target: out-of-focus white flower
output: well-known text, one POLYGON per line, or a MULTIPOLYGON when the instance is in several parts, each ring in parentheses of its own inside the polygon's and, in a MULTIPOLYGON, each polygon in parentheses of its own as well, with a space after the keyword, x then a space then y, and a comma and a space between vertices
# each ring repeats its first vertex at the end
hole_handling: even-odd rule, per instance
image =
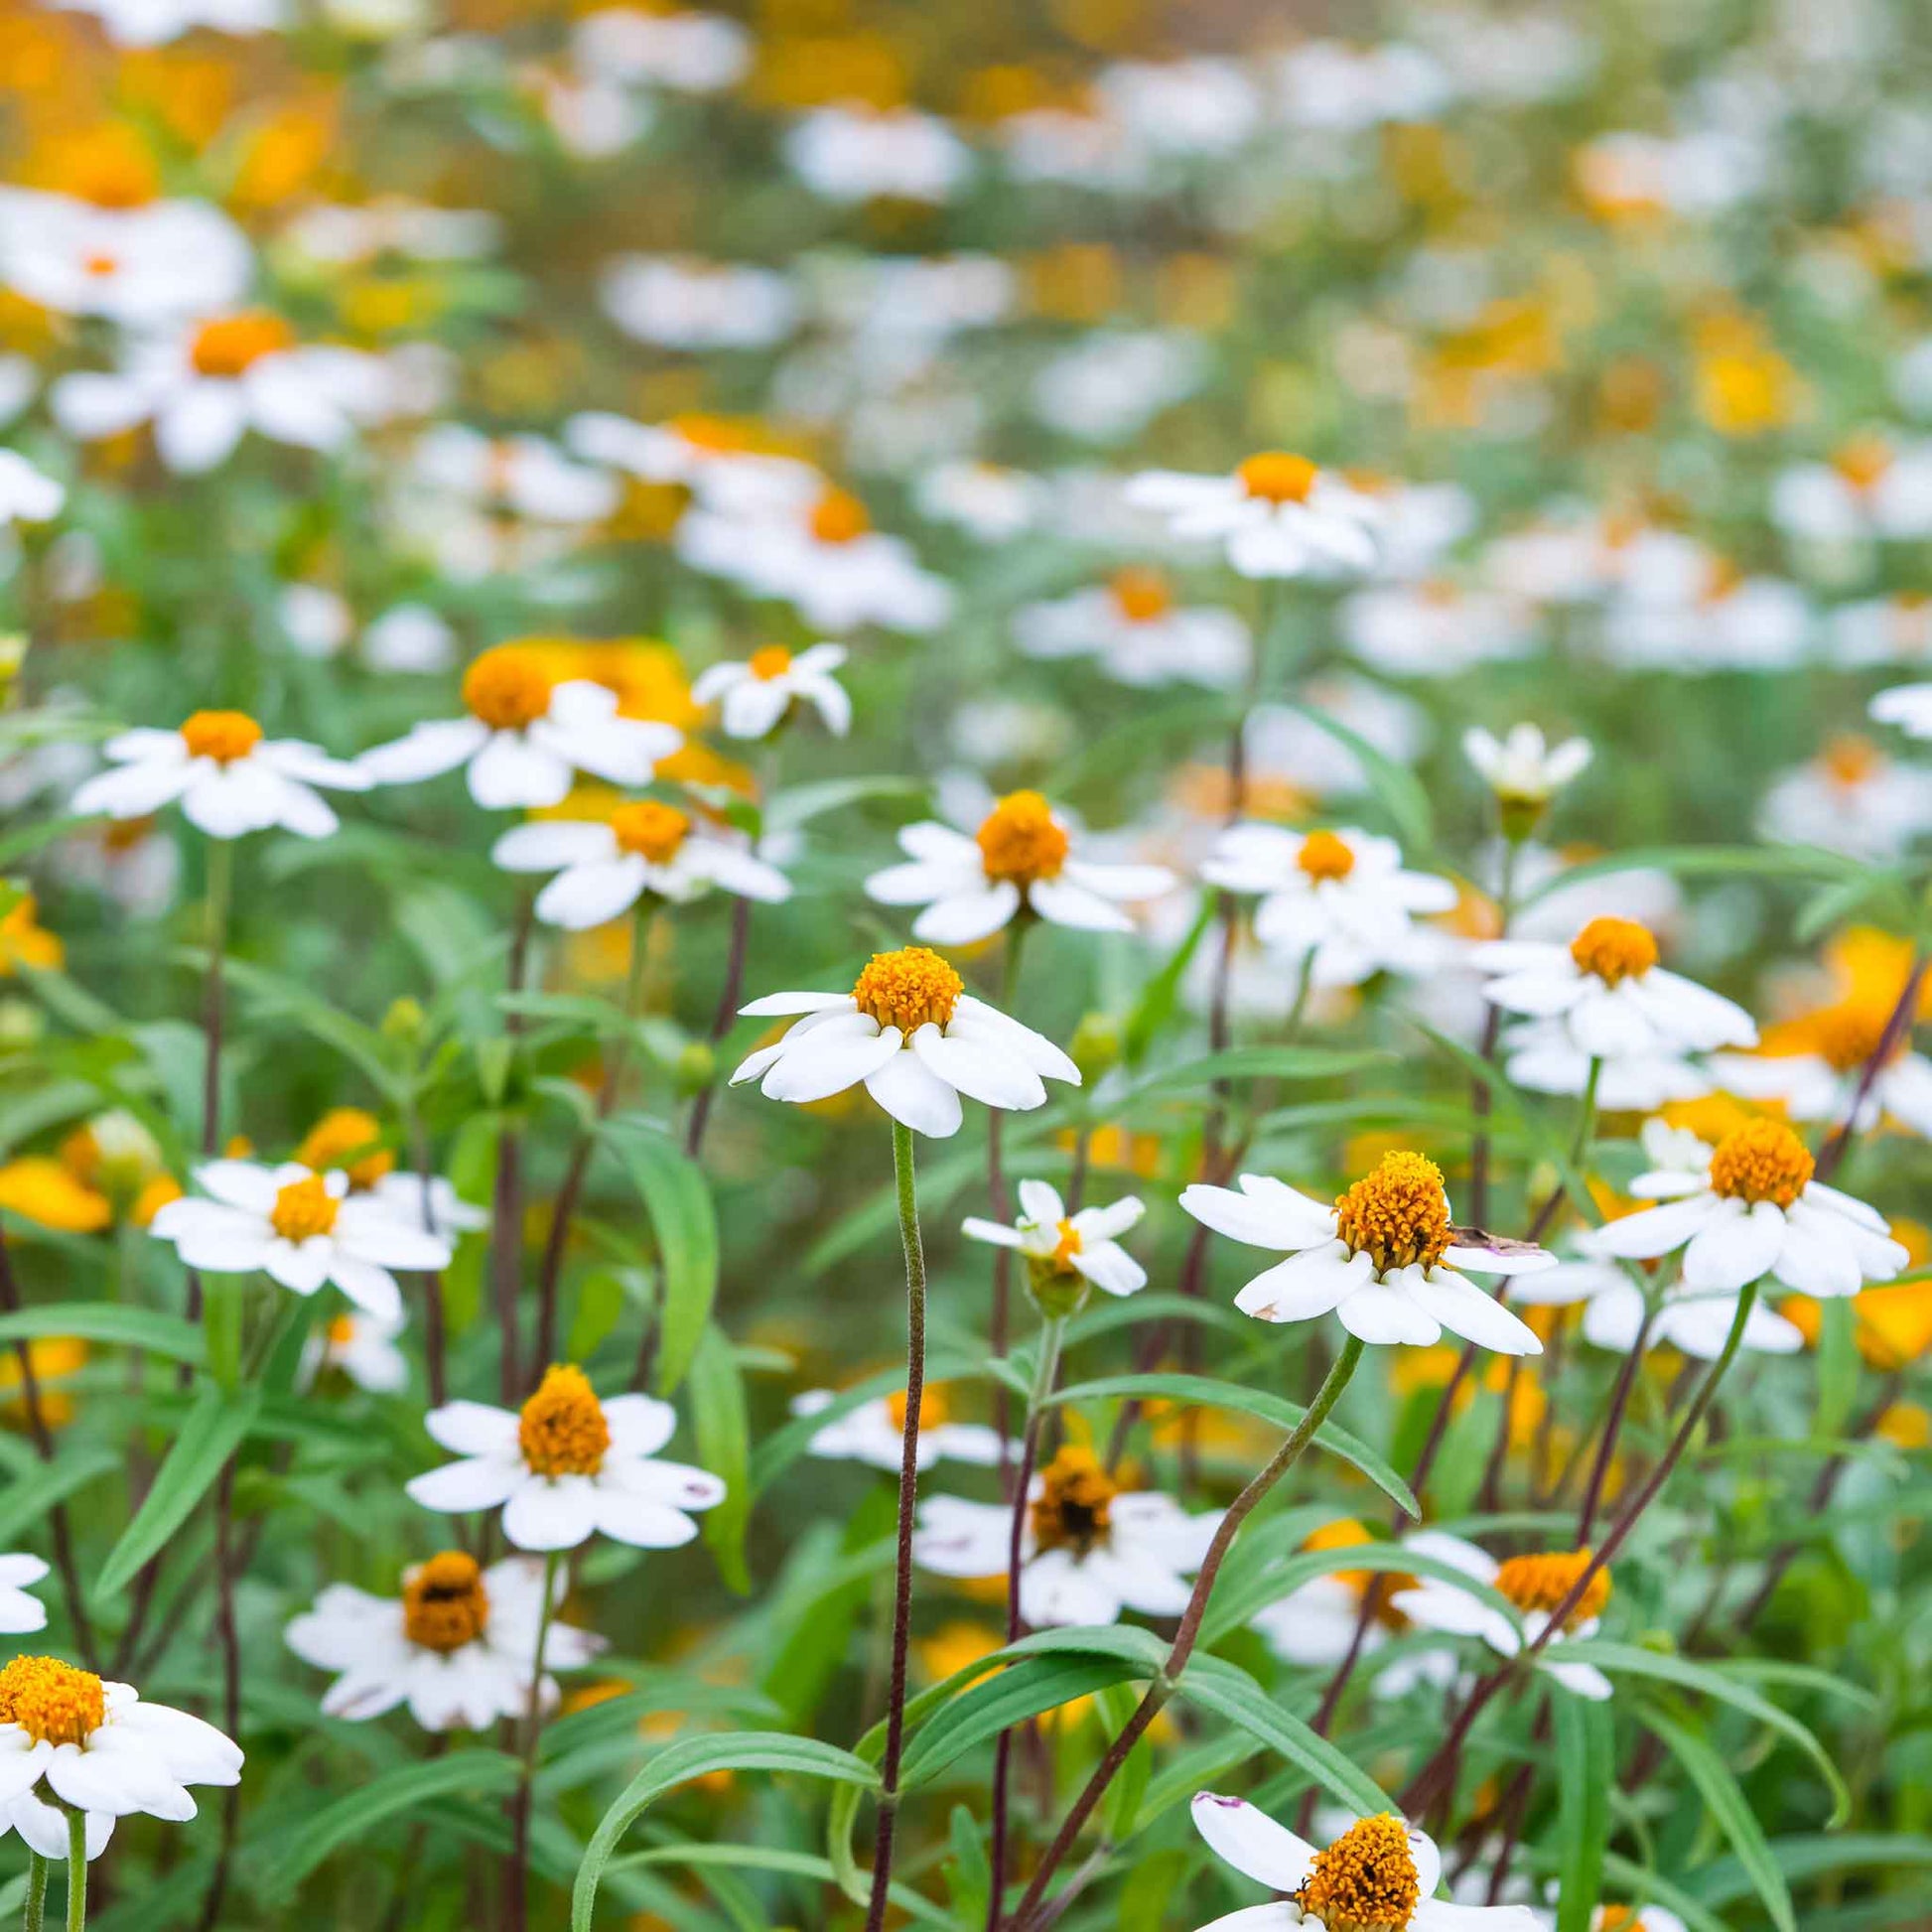
POLYGON ((402 1316, 378 1316, 357 1311, 332 1319, 321 1334, 312 1338, 305 1352, 305 1370, 311 1375, 323 1369, 337 1369, 358 1388, 373 1394, 398 1394, 408 1388, 408 1361, 396 1343, 405 1326, 402 1316))
POLYGON ((1897 858, 1932 822, 1932 772, 1885 758, 1867 739, 1850 734, 1835 737, 1814 759, 1776 779, 1761 801, 1757 820, 1765 837, 1818 846, 1863 860, 1882 861, 1897 858))
POLYGON ((1193 334, 1173 331, 1103 331, 1052 356, 1036 371, 1030 388, 1031 407, 1040 422, 1057 433, 1091 443, 1113 446, 1131 441, 1168 408, 1193 393, 1205 379, 1208 361, 1203 344, 1193 334))
POLYGON ((1138 145, 1162 157, 1227 156, 1250 140, 1261 122, 1261 103, 1254 83, 1238 64, 1229 60, 1199 56, 1168 62, 1117 62, 1101 69, 1094 82, 1096 94, 1138 145))
POLYGON ((216 207, 199 202, 163 201, 130 207, 97 207, 66 196, 17 193, 8 197, 0 226, 0 280, 35 302, 63 314, 102 317, 134 330, 168 329, 187 317, 230 309, 240 300, 253 273, 253 252, 238 226, 216 207))
POLYGON ((786 160, 802 182, 823 199, 848 204, 887 198, 933 204, 949 203, 963 188, 973 169, 972 152, 942 120, 910 108, 876 109, 860 105, 833 105, 807 112, 787 132, 782 143, 786 160))
POLYGON ((278 31, 287 24, 283 0, 53 0, 57 7, 97 16, 111 39, 120 46, 148 48, 172 42, 199 27, 237 36, 278 31))
POLYGON ((1157 570, 1129 569, 1117 573, 1108 585, 1092 587, 1062 599, 1021 607, 1012 620, 1016 644, 1028 656, 1048 659, 1091 653, 1118 682, 1140 688, 1181 680, 1219 690, 1237 687, 1246 675, 1251 656, 1250 630, 1238 614, 1216 607, 1176 607, 1168 579, 1157 570))
POLYGON ((819 642, 796 654, 783 645, 763 645, 743 663, 729 662, 709 665, 692 684, 692 699, 700 705, 718 704, 726 735, 739 739, 764 738, 782 722, 795 705, 810 704, 833 735, 844 737, 851 723, 851 701, 834 675, 849 655, 843 645, 819 642))
POLYGON ((582 71, 623 83, 648 85, 685 93, 714 93, 733 86, 748 72, 753 53, 751 36, 742 25, 722 15, 695 11, 656 13, 621 6, 597 10, 578 21, 573 33, 572 56, 582 71))
POLYGON ((486 209, 443 207, 387 195, 359 205, 317 203, 301 210, 283 231, 283 241, 313 261, 339 267, 355 267, 389 253, 424 261, 449 262, 479 259, 490 253, 500 237, 500 218, 486 209))
POLYGON ((1541 807, 1588 766, 1592 753, 1589 742, 1578 736, 1550 747, 1539 726, 1520 722, 1500 741, 1484 728, 1470 728, 1461 742, 1465 757, 1505 807, 1541 807))
POLYGON ((796 325, 797 301, 788 278, 775 271, 749 265, 707 262, 693 257, 628 255, 616 259, 605 269, 600 286, 604 306, 619 327, 637 340, 681 351, 766 348, 788 336, 796 325))
POLYGON ((15 522, 45 522, 59 514, 66 500, 66 488, 13 450, 0 450, 0 531, 15 522))
POLYGON ((1923 663, 1932 658, 1932 599, 1912 594, 1859 600, 1836 608, 1826 621, 1830 643, 1829 658, 1833 663, 1848 667, 1875 665, 1923 663))
POLYGON ((427 605, 416 603, 397 604, 371 621, 362 631, 361 651, 370 667, 387 672, 425 674, 446 670, 456 661, 456 636, 448 621, 427 605))
MULTIPOLYGON (((896 1474, 901 1467, 906 1400, 903 1391, 862 1403, 827 1423, 811 1437, 811 1453, 830 1459, 854 1459, 896 1474)), ((947 1458, 981 1466, 995 1466, 1002 1459, 1003 1444, 998 1432, 986 1426, 952 1422, 943 1389, 929 1384, 923 1388, 915 1453, 917 1466, 922 1469, 947 1458)), ((790 1405, 794 1416, 813 1416, 825 1410, 837 1399, 829 1389, 802 1393, 790 1405)))
POLYGON ((1280 59, 1278 74, 1283 109, 1291 125, 1324 133, 1350 134, 1379 124, 1427 121, 1437 117, 1452 99, 1453 88, 1448 74, 1431 55, 1415 45, 1391 41, 1361 51, 1332 40, 1314 40, 1299 46, 1280 59))
POLYGON ((1021 1252, 1038 1277, 1048 1281, 1057 1276, 1075 1276, 1118 1298, 1136 1293, 1147 1284, 1146 1271, 1119 1244, 1117 1237, 1138 1223, 1145 1210, 1138 1196, 1126 1196, 1103 1207, 1086 1207, 1069 1216, 1057 1191, 1045 1182, 1030 1178, 1018 1183, 1022 1214, 1013 1226, 970 1216, 961 1225, 967 1237, 1021 1252))
POLYGON ((920 476, 912 493, 917 509, 930 521, 956 526, 981 543, 1004 543, 1034 527, 1044 513, 1048 492, 1039 480, 1022 471, 980 462, 961 461, 938 464, 920 476))
POLYGON ((1745 575, 1725 559, 1681 541, 1648 543, 1632 554, 1620 580, 1620 592, 1603 614, 1602 644, 1609 659, 1625 666, 1668 671, 1759 670, 1784 668, 1801 660, 1809 643, 1813 626, 1810 606, 1796 586, 1767 575, 1745 575))
POLYGON ((445 423, 430 430, 416 443, 411 466, 421 480, 488 509, 545 522, 572 524, 600 521, 618 507, 619 490, 602 472, 569 462, 555 446, 539 436, 520 435, 495 440, 463 425, 445 423))
POLYGON ((1589 203, 1612 216, 1661 211, 1694 217, 1710 216, 1762 192, 1770 171, 1762 143, 1739 132, 1702 128, 1670 136, 1624 129, 1601 136, 1577 149, 1573 163, 1579 186, 1589 203))
POLYGON ((1378 556, 1373 532, 1380 513, 1374 500, 1300 455, 1276 451, 1248 457, 1227 477, 1212 477, 1158 471, 1137 475, 1127 487, 1130 502, 1167 513, 1173 535, 1180 540, 1210 540, 1223 545, 1229 562, 1239 574, 1254 579, 1372 569, 1378 556))
POLYGON ((1770 507, 1771 520, 1792 540, 1831 548, 1873 540, 1918 541, 1932 535, 1932 441, 1899 446, 1883 436, 1868 436, 1844 444, 1828 461, 1794 465, 1781 473, 1774 485, 1770 507))
POLYGON ((13 1635, 23 1634, 44 1628, 47 1621, 46 1607, 39 1599, 28 1593, 28 1587, 41 1582, 49 1573, 49 1565, 43 1560, 29 1553, 0 1555, 0 1634, 13 1635))
POLYGON ((1373 669, 1391 677, 1435 677, 1458 675, 1475 664, 1524 657, 1536 646, 1536 630, 1522 607, 1502 594, 1465 589, 1447 578, 1412 584, 1376 585, 1351 594, 1342 605, 1338 620, 1349 648, 1373 669))
POLYGON ((1810 1016, 1805 1027, 1820 1042, 1816 1051, 1714 1056, 1709 1070, 1725 1090, 1754 1100, 1778 1103, 1794 1121, 1848 1124, 1853 1132, 1866 1132, 1887 1115, 1922 1136, 1932 1137, 1932 1061, 1912 1049, 1909 1024, 1887 1042, 1890 1003, 1852 999, 1810 1016), (1887 1050, 1873 1069, 1882 1045, 1887 1050))

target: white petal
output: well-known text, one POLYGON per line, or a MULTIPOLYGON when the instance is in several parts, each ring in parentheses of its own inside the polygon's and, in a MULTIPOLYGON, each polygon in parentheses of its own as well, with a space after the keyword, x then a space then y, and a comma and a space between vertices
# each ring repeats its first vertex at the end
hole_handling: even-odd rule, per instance
POLYGON ((1277 1891, 1294 1893, 1307 1881, 1315 1857, 1315 1849, 1245 1801, 1202 1791, 1191 1800, 1190 1814, 1197 1831, 1219 1858, 1245 1875, 1277 1891))

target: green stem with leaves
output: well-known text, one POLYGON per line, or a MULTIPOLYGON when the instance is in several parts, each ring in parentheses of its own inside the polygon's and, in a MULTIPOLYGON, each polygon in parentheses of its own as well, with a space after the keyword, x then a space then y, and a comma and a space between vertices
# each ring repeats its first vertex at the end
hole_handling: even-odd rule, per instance
POLYGON ((529 1827, 543 1719, 543 1674, 548 1635, 553 1621, 562 1552, 554 1550, 546 1554, 542 1585, 542 1595, 533 1659, 520 1777, 513 1800, 512 1845, 509 1870, 506 1922, 513 1932, 522 1932, 528 1922, 527 1909, 529 1827))

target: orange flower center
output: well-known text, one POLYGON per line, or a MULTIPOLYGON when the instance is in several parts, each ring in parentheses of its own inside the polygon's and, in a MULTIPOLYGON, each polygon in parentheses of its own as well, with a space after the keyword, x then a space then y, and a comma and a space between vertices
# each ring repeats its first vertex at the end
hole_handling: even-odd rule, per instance
POLYGON ((339 1211, 339 1202, 330 1192, 322 1175, 313 1173, 285 1185, 278 1192, 270 1215, 271 1225, 279 1237, 298 1244, 311 1238, 326 1235, 334 1229, 339 1211))
POLYGON ((1146 623, 1162 618, 1173 607, 1170 584, 1164 574, 1151 569, 1131 567, 1116 572, 1110 583, 1111 594, 1120 613, 1129 622, 1146 623))
MULTIPOLYGON (((1365 1597, 1379 1575, 1384 1580, 1376 1616, 1381 1625, 1394 1631, 1408 1628, 1409 1618, 1389 1601, 1398 1591, 1416 1587, 1417 1579, 1406 1573, 1379 1573, 1366 1570, 1331 1572, 1336 1580, 1346 1585, 1360 1598, 1365 1597)), ((1305 1551, 1321 1552, 1360 1548, 1374 1544, 1376 1540, 1359 1521, 1350 1518, 1337 1520, 1311 1533, 1302 1546, 1305 1551)))
POLYGON ((1277 504, 1306 502, 1319 474, 1317 466, 1300 455, 1279 451, 1271 451, 1250 456, 1237 467, 1235 477, 1247 495, 1277 504))
POLYGON ((1756 1119, 1725 1136, 1713 1154, 1710 1170, 1711 1188, 1720 1196, 1750 1202, 1771 1201, 1783 1209, 1792 1205, 1812 1178, 1814 1159, 1793 1130, 1780 1120, 1756 1119))
POLYGON ((0 1723, 19 1725, 36 1743, 82 1745, 105 1719, 104 1686, 100 1677, 49 1656, 18 1656, 0 1670, 0 1723))
POLYGON ((598 1473, 612 1439, 603 1410, 581 1368, 554 1364, 548 1368, 538 1389, 525 1402, 519 1416, 518 1441, 524 1460, 534 1472, 547 1476, 598 1473))
POLYGON ((1399 1151, 1386 1154, 1377 1169, 1338 1196, 1335 1203, 1337 1234, 1353 1253, 1369 1253, 1378 1273, 1417 1264, 1433 1268, 1449 1245, 1450 1219, 1441 1171, 1435 1163, 1419 1153, 1399 1151))
POLYGON ((1110 1535, 1112 1501, 1118 1489, 1089 1448, 1066 1444, 1042 1472, 1040 1493, 1031 1503, 1031 1524, 1038 1551, 1068 1547, 1082 1557, 1110 1535))
POLYGON ((554 682, 538 656, 528 648, 507 644, 490 647, 474 660, 466 672, 462 689, 463 701, 472 714, 494 730, 519 730, 547 714, 554 682))
POLYGON ((1646 927, 1634 921, 1602 915, 1589 921, 1571 943, 1571 956, 1580 970, 1599 978, 1607 986, 1614 987, 1627 977, 1640 977, 1656 965, 1659 955, 1656 939, 1646 927))
MULTIPOLYGON (((1863 1067, 1878 1050, 1890 1018, 1891 1006, 1873 1001, 1853 999, 1818 1011, 1805 1025, 1820 1054, 1837 1072, 1848 1073, 1863 1067)), ((1901 1033, 1892 1056, 1906 1047, 1907 1039, 1901 1033)))
POLYGON ((1069 837, 1055 819, 1047 800, 1037 791, 1020 790, 1003 797, 982 824, 976 835, 988 879, 1010 881, 1022 886, 1057 876, 1068 854, 1069 837))
MULTIPOLYGON (((950 1420, 950 1403, 943 1386, 927 1385, 922 1390, 920 1407, 919 1430, 923 1434, 943 1426, 950 1420)), ((907 1407, 907 1396, 905 1390, 897 1390, 886 1397, 887 1410, 893 1426, 897 1430, 903 1431, 907 1407)))
MULTIPOLYGON (((1566 1553, 1550 1552, 1513 1557, 1501 1565, 1492 1585, 1498 1592, 1523 1612, 1554 1613, 1566 1600, 1590 1564, 1594 1553, 1587 1548, 1566 1553)), ((1577 1604, 1564 1621, 1567 1630, 1600 1616, 1611 1594, 1611 1579, 1607 1565, 1594 1573, 1577 1604)))
POLYGON ((1829 741, 1820 756, 1820 761, 1829 777, 1835 784, 1848 789, 1857 787, 1872 778, 1882 767, 1883 759, 1877 748, 1869 739, 1854 734, 1839 734, 1829 741))
POLYGON ((451 1551, 436 1555, 406 1575, 403 1590, 405 1636, 414 1644, 444 1653, 454 1652, 479 1638, 486 1627, 489 1605, 477 1560, 465 1552, 451 1551))
POLYGON ((1312 881, 1338 881, 1348 878, 1356 865, 1356 856, 1347 843, 1334 832, 1316 829, 1306 836, 1297 858, 1298 867, 1312 881))
POLYGON ((1304 1913, 1319 1922, 1326 1932, 1399 1932, 1410 1923, 1421 1897, 1419 1874, 1403 1821, 1392 1813, 1360 1820, 1315 1857, 1308 1878, 1294 1897, 1304 1913))
POLYGON ((674 416, 667 426, 686 444, 697 450, 725 454, 745 452, 752 448, 754 439, 745 427, 728 419, 700 414, 674 416))
POLYGON ((327 1112, 298 1147, 293 1157, 299 1164, 319 1172, 340 1168, 345 1172, 353 1188, 367 1190, 395 1168, 395 1155, 381 1146, 381 1128, 373 1115, 359 1108, 342 1107, 327 1112))
POLYGON ((263 736, 262 728, 254 719, 238 711, 197 711, 181 726, 181 735, 192 758, 208 758, 224 765, 249 756, 263 736))
POLYGON ((944 1028, 951 1020, 957 1002, 965 990, 962 978, 946 961, 927 948, 914 946, 873 955, 855 983, 852 995, 858 1010, 871 1016, 881 1027, 894 1026, 907 1035, 929 1023, 944 1028))
POLYGON ((648 799, 617 805, 611 812, 610 823, 621 850, 643 858, 652 865, 667 864, 677 853, 691 829, 691 820, 682 810, 657 800, 648 799))
POLYGON ((297 339, 290 325, 278 315, 256 311, 211 319, 200 325, 191 344, 190 358, 195 370, 204 377, 236 378, 257 361, 270 354, 289 348, 297 339))
POLYGON ((832 545, 848 544, 867 534, 872 527, 870 518, 862 502, 850 492, 834 488, 822 495, 814 506, 809 519, 810 533, 817 542, 832 545))
POLYGON ((1049 1260, 1058 1272, 1072 1272, 1072 1260, 1083 1250, 1083 1238, 1071 1219, 1062 1218, 1056 1225, 1056 1240, 1049 1260))
POLYGON ((1831 465, 1852 487, 1862 492, 1870 489, 1890 470, 1894 454, 1885 439, 1874 434, 1852 439, 1832 454, 1831 465))
POLYGON ((772 681, 782 677, 788 672, 793 661, 793 653, 783 645, 769 644, 757 649, 749 660, 749 668, 754 678, 762 681, 772 681))

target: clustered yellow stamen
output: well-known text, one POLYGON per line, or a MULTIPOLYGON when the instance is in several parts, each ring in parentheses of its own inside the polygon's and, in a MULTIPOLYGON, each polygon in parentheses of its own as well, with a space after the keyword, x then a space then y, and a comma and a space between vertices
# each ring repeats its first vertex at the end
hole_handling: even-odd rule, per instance
MULTIPOLYGON (((1404 1612, 1394 1607, 1391 1598, 1399 1591, 1417 1587, 1417 1578, 1408 1574, 1355 1570, 1330 1573, 1360 1597, 1365 1597, 1379 1576, 1383 1584, 1376 1611, 1377 1621, 1390 1630, 1407 1629, 1409 1620, 1404 1612)), ((1311 1534, 1302 1545, 1305 1551, 1321 1552, 1362 1548, 1377 1541, 1359 1521, 1347 1517, 1322 1526, 1311 1534)))
POLYGON ((1357 862, 1351 847, 1333 831, 1317 830, 1306 834, 1297 857, 1297 866, 1312 881, 1338 881, 1349 877, 1357 862))
MULTIPOLYGON (((1805 1025, 1818 1052, 1837 1071, 1845 1074, 1861 1068, 1878 1052, 1891 1018, 1891 1003, 1853 999, 1827 1007, 1810 1016, 1805 1025)), ((1902 1029, 1887 1057, 1896 1057, 1907 1045, 1907 1032, 1902 1029)))
POLYGON ((814 539, 822 544, 839 545, 851 543, 868 533, 872 527, 869 515, 861 501, 850 492, 836 488, 827 491, 815 504, 809 518, 809 528, 814 539))
POLYGON ((328 1234, 334 1229, 339 1211, 339 1202, 330 1192, 323 1176, 313 1173, 285 1185, 278 1192, 270 1214, 271 1225, 279 1237, 298 1244, 311 1238, 328 1234))
POLYGON ((395 1155, 381 1146, 381 1128, 374 1116, 361 1108, 340 1107, 327 1112, 299 1145, 293 1158, 302 1165, 319 1172, 340 1168, 346 1173, 352 1188, 367 1190, 395 1169, 395 1155))
POLYGON ((548 1368, 538 1389, 526 1400, 519 1415, 518 1440, 523 1458, 532 1471, 546 1476, 597 1474, 612 1439, 603 1409, 581 1368, 554 1364, 548 1368))
POLYGON ((181 728, 181 735, 192 758, 208 758, 223 765, 249 756, 263 736, 262 727, 251 717, 239 711, 204 710, 192 714, 181 728))
POLYGON ((883 1028, 892 1026, 908 1035, 924 1025, 948 1026, 965 985, 959 974, 942 958, 927 948, 914 946, 874 955, 856 980, 852 995, 857 1010, 870 1016, 883 1028))
POLYGON ((487 1625, 489 1602, 476 1559, 463 1551, 449 1551, 438 1554, 406 1574, 403 1587, 404 1630, 409 1642, 438 1652, 451 1653, 480 1638, 487 1625))
POLYGON ((339 1314, 331 1319, 326 1330, 327 1341, 332 1347, 343 1348, 352 1342, 354 1335, 354 1318, 347 1314, 339 1314))
POLYGON ((554 682, 538 655, 525 647, 506 644, 490 647, 476 658, 465 673, 462 690, 463 701, 472 714, 494 730, 518 730, 547 714, 554 682))
POLYGON ((200 376, 234 379, 266 355, 290 348, 296 340, 294 331, 283 318, 266 312, 248 312, 205 321, 196 332, 190 347, 190 359, 200 376))
POLYGON ((1118 1489, 1089 1448, 1066 1444, 1041 1473, 1041 1491, 1031 1504, 1031 1525, 1038 1551, 1068 1547, 1081 1557, 1110 1536, 1111 1503, 1118 1489))
MULTIPOLYGON (((1593 1551, 1587 1548, 1571 1552, 1548 1552, 1512 1557, 1501 1564, 1493 1582, 1496 1591, 1522 1611, 1552 1614, 1565 1603, 1593 1559, 1593 1551)), ((1562 1626, 1567 1630, 1600 1616, 1611 1594, 1611 1579, 1607 1565, 1596 1571, 1562 1626)))
POLYGON ((1317 467, 1305 457, 1288 452, 1270 451, 1250 456, 1237 467, 1236 478, 1247 495, 1274 503, 1306 502, 1319 474, 1317 467))
POLYGON ((25 1656, 14 1658, 0 1672, 0 1724, 18 1724, 36 1742, 81 1745, 105 1720, 104 1686, 100 1677, 50 1656, 25 1656))
POLYGON ((1071 1219, 1063 1218, 1056 1223, 1056 1242, 1049 1258, 1053 1266, 1061 1272, 1072 1272, 1072 1259, 1083 1251, 1083 1237, 1071 1219))
POLYGON ((1577 935, 1570 947, 1573 960, 1582 971, 1598 977, 1606 986, 1615 987, 1627 977, 1641 977, 1657 964, 1659 954, 1656 939, 1646 927, 1634 921, 1606 915, 1591 919, 1577 935))
POLYGON ((1716 1194, 1752 1203, 1770 1201, 1784 1209, 1792 1205, 1812 1178, 1815 1160, 1794 1131, 1783 1122, 1757 1118, 1725 1135, 1715 1150, 1710 1167, 1710 1184, 1716 1194))
POLYGON ((1159 571, 1138 567, 1127 567, 1115 573, 1110 584, 1111 593, 1118 610, 1128 621, 1138 623, 1150 622, 1166 615, 1172 609, 1173 599, 1168 579, 1159 571))
POLYGON ((773 681, 785 675, 793 663, 793 654, 785 645, 769 644, 755 650, 749 660, 748 667, 753 677, 760 681, 773 681))
POLYGON ((1055 819, 1048 801, 1037 791, 1020 790, 1003 796, 983 822, 976 835, 988 879, 1009 881, 1022 886, 1058 876, 1069 851, 1068 835, 1055 819))
POLYGON ((610 825, 621 851, 641 857, 653 865, 664 865, 674 858, 692 828, 688 814, 661 801, 648 799, 617 805, 610 814, 610 825))
POLYGON ((1294 1897, 1305 1914, 1319 1921, 1326 1932, 1399 1932, 1408 1926, 1420 1900, 1419 1874, 1404 1822, 1393 1813, 1362 1819, 1315 1857, 1308 1878, 1294 1897))
MULTIPOLYGON (((918 1429, 922 1434, 943 1426, 950 1420, 950 1403, 942 1387, 935 1385, 927 1385, 922 1388, 918 1429)), ((903 1432, 908 1401, 905 1390, 892 1392, 886 1399, 888 1414, 894 1428, 903 1432)))
POLYGON ((1599 1907, 1592 1932, 1646 1932, 1645 1922, 1636 1907, 1624 1904, 1609 1904, 1599 1907))
POLYGON ((1375 1171, 1357 1181, 1335 1199, 1337 1236, 1355 1253, 1369 1253, 1379 1274, 1418 1263, 1433 1268, 1451 1241, 1449 1212, 1440 1168, 1422 1154, 1398 1151, 1386 1154, 1375 1171))

